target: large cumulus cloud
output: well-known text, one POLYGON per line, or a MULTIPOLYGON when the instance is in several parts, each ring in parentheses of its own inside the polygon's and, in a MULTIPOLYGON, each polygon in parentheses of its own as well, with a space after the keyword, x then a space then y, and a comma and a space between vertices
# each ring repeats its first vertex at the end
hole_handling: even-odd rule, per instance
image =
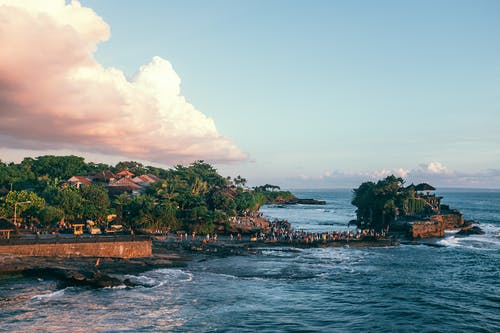
POLYGON ((10 148, 41 149, 71 149, 117 155, 163 163, 187 162, 199 159, 221 162, 240 160, 246 157, 232 142, 219 134, 213 120, 199 111, 182 96, 180 90, 180 79, 168 61, 159 57, 154 57, 151 62, 141 67, 135 77, 129 81, 121 70, 101 66, 93 57, 97 44, 110 38, 110 27, 91 9, 83 7, 77 1, 66 4, 64 0, 25 1, 13 0, 0 0, 0 145, 10 148))

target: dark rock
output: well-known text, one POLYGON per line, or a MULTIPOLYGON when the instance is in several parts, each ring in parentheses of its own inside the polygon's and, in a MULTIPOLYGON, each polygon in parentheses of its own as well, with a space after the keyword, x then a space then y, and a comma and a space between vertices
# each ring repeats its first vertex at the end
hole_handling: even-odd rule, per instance
POLYGON ((275 200, 271 202, 278 205, 277 206, 278 208, 282 208, 286 207, 283 205, 293 205, 297 204, 310 205, 326 205, 326 201, 319 200, 306 198, 307 199, 301 199, 294 197, 290 197, 292 198, 288 198, 285 200, 275 200))
POLYGON ((98 270, 78 270, 55 267, 38 267, 24 270, 23 273, 26 276, 31 276, 46 279, 55 279, 60 281, 61 287, 76 286, 85 286, 93 288, 115 287, 125 284, 121 280, 102 273, 98 270))
POLYGON ((296 203, 298 204, 309 205, 326 205, 326 201, 319 200, 313 199, 298 199, 296 203))
POLYGON ((465 228, 461 230, 456 234, 458 235, 466 236, 469 235, 480 235, 485 233, 481 228, 477 226, 474 226, 470 228, 465 228))

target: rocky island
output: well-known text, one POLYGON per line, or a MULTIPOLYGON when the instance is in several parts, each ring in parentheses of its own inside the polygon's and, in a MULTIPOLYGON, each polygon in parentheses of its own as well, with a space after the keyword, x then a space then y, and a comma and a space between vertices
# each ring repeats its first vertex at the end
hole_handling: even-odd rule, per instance
POLYGON ((354 192, 352 204, 357 207, 357 219, 350 222, 362 229, 371 228, 379 231, 383 230, 395 236, 413 239, 443 237, 446 230, 458 230, 463 234, 476 232, 480 232, 479 227, 473 225, 472 221, 465 221, 461 212, 441 203, 442 197, 432 194, 437 189, 426 183, 416 185, 412 184, 405 187, 403 179, 391 175, 384 179, 377 182, 367 182, 360 185, 354 192))

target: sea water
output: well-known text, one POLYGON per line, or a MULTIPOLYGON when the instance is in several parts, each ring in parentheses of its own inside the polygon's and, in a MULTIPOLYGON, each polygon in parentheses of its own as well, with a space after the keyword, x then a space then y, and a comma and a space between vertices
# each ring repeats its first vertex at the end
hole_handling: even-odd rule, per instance
MULTIPOLYGON (((183 269, 161 269, 124 277, 140 282, 144 286, 132 288, 107 288, 95 290, 73 287, 57 290, 55 282, 17 277, 0 279, 0 331, 35 332, 158 332, 162 331, 185 332, 464 332, 500 332, 500 190, 451 190, 437 193, 445 197, 442 202, 462 211, 466 219, 478 221, 486 234, 463 237, 451 233, 429 245, 405 245, 383 248, 331 248, 321 249, 263 248, 260 254, 242 256, 195 258, 183 269)), ((270 218, 284 218, 291 222, 294 228, 313 231, 346 230, 348 221, 355 217, 354 207, 350 203, 352 193, 348 190, 323 190, 319 191, 295 191, 299 197, 320 199, 328 203, 324 206, 295 205, 283 208, 272 206, 263 207, 261 211, 270 218)))

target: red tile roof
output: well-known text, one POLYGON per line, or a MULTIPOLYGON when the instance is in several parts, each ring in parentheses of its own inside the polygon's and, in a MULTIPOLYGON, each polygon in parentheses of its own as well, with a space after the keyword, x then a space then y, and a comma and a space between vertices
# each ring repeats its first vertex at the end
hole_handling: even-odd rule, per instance
POLYGON ((127 178, 122 178, 108 185, 109 187, 118 188, 122 188, 124 189, 133 191, 134 190, 138 190, 142 188, 142 186, 127 178))
POLYGON ((88 185, 92 184, 92 181, 89 179, 83 176, 73 176, 66 181, 71 184, 76 184, 78 183, 88 185))
POLYGON ((116 176, 120 177, 124 177, 129 178, 134 176, 135 175, 128 170, 123 170, 121 171, 117 173, 116 172, 116 176))
POLYGON ((97 173, 92 176, 95 179, 99 179, 108 180, 116 178, 116 175, 114 174, 109 170, 104 170, 102 171, 97 173))

